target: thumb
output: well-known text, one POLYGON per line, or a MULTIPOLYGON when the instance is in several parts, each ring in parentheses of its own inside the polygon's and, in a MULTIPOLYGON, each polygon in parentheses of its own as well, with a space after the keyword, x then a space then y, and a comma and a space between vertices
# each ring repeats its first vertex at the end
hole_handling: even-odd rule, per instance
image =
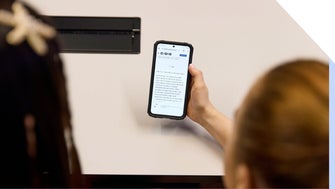
POLYGON ((202 83, 203 81, 203 76, 202 71, 198 69, 192 64, 190 64, 189 69, 190 74, 191 74, 193 80, 195 80, 193 81, 197 83, 201 81, 202 83))

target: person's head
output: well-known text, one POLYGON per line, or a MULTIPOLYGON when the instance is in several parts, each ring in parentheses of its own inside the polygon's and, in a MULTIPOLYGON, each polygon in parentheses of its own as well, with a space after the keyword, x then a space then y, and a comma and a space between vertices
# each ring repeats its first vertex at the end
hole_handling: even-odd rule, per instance
POLYGON ((279 66, 271 70, 258 80, 248 93, 245 99, 236 113, 233 135, 232 139, 227 150, 226 164, 226 173, 225 180, 228 187, 261 187, 290 188, 295 187, 306 188, 310 187, 315 188, 319 188, 328 187, 329 163, 328 157, 329 139, 328 135, 329 115, 329 94, 328 65, 314 60, 296 60, 279 66))
POLYGON ((0 5, 0 117, 1 135, 0 139, 1 151, 0 164, 2 175, 6 175, 0 178, 0 187, 20 187, 43 186, 65 187, 70 184, 69 174, 76 169, 69 159, 72 150, 66 147, 72 148, 71 138, 65 139, 64 135, 71 136, 70 119, 62 62, 59 56, 59 49, 55 30, 46 23, 48 22, 29 6, 10 0, 1 0, 0 5))

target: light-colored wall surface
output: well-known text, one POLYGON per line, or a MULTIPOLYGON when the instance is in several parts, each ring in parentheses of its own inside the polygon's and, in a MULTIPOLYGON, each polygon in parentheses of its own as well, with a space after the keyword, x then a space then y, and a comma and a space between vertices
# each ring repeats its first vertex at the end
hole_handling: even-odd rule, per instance
POLYGON ((194 0, 171 0, 167 1, 151 0, 59 0, 55 1, 35 0, 26 0, 47 15, 84 16, 117 16, 126 17, 131 16, 142 17, 141 55, 101 54, 62 54, 65 63, 73 120, 75 139, 79 151, 84 173, 89 174, 156 174, 179 175, 223 175, 222 151, 203 129, 189 120, 175 121, 156 119, 149 117, 146 112, 148 97, 153 43, 160 39, 190 42, 195 48, 193 60, 194 64, 203 71, 210 93, 210 98, 219 110, 231 117, 251 85, 263 72, 283 61, 304 57, 328 60, 319 48, 274 0, 210 0, 206 1, 194 0))

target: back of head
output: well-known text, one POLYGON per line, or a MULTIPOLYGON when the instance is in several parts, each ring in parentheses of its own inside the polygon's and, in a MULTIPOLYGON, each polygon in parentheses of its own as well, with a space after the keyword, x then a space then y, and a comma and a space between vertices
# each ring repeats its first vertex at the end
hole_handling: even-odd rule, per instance
MULTIPOLYGON (((0 183, 0 187, 66 187, 72 184, 69 177, 71 173, 79 173, 80 169, 78 160, 72 144, 70 120, 70 114, 68 106, 62 62, 59 56, 59 50, 55 37, 45 37, 43 29, 52 30, 46 23, 48 22, 42 18, 29 6, 10 0, 1 0, 0 7, 0 114, 1 136, 0 143, 2 152, 0 160, 1 174, 0 183), (16 14, 21 14, 22 18, 33 17, 23 21, 31 21, 34 26, 41 30, 34 33, 24 28, 17 20, 11 20, 16 14), (17 39, 16 43, 9 39, 10 34, 17 39)), ((23 23, 23 25, 28 25, 31 23, 23 23)))
POLYGON ((329 153, 329 138, 328 134, 329 118, 329 91, 328 65, 314 60, 297 60, 277 67, 270 71, 255 84, 247 96, 238 113, 237 122, 238 129, 237 133, 236 150, 236 156, 239 161, 247 164, 257 179, 265 183, 266 187, 287 188, 297 187, 302 188, 321 188, 328 187, 329 163, 328 157, 329 153))

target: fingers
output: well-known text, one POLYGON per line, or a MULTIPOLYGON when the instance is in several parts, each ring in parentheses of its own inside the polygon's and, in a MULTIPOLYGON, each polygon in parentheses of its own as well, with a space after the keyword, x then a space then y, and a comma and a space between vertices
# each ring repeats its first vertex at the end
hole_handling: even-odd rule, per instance
POLYGON ((191 76, 192 76, 191 84, 190 97, 188 105, 187 115, 194 121, 198 123, 202 123, 204 119, 203 114, 204 116, 204 112, 206 109, 210 104, 208 96, 208 90, 206 84, 205 84, 202 72, 191 64, 189 67, 189 71, 191 76))

